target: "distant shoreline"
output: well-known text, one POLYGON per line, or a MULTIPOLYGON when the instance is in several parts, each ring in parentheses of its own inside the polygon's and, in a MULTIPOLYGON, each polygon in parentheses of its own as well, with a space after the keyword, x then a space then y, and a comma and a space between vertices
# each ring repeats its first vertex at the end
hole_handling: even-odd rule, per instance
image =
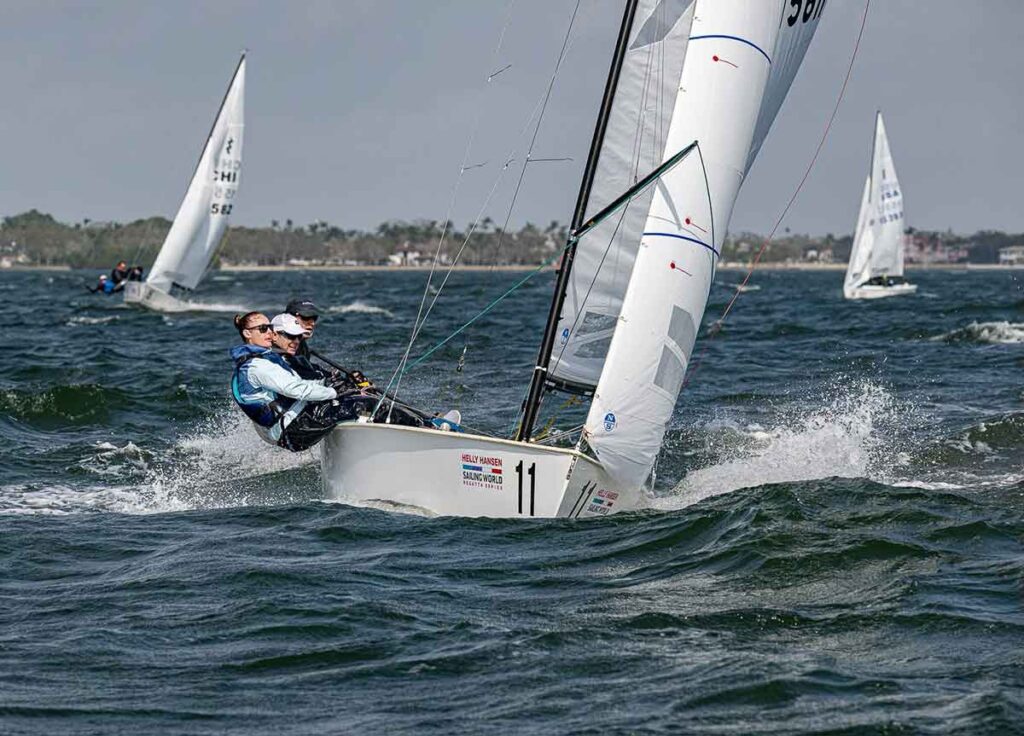
MULTIPOLYGON (((232 265, 222 266, 219 270, 226 272, 326 271, 426 272, 432 268, 428 265, 408 266, 341 265, 316 265, 296 266, 280 265, 264 266, 232 265)), ((1024 265, 982 264, 907 264, 906 271, 940 270, 945 271, 994 270, 1024 270, 1024 265)), ((762 262, 757 266, 758 270, 793 271, 845 271, 848 265, 844 263, 796 263, 762 262)), ((459 265, 452 267, 438 265, 435 270, 440 271, 450 270, 471 272, 486 271, 515 271, 520 272, 537 270, 537 265, 459 265)), ((721 262, 718 270, 735 271, 747 271, 751 264, 742 262, 721 262)), ((544 270, 554 270, 555 266, 547 266, 544 270)))
MULTIPOLYGON (((221 266, 219 270, 227 272, 265 272, 288 271, 370 271, 393 272, 424 272, 432 270, 430 265, 400 266, 365 265, 308 265, 300 266, 278 265, 232 265, 221 266)), ((458 265, 453 267, 440 265, 433 267, 435 271, 441 272, 449 270, 462 271, 489 271, 493 270, 508 271, 533 271, 537 269, 539 264, 525 265, 458 265)), ((547 266, 544 270, 553 270, 554 266, 547 266)))
MULTIPOLYGON (((302 271, 401 272, 427 272, 431 270, 430 265, 404 266, 357 265, 308 265, 300 266, 278 265, 230 265, 215 269, 224 272, 269 272, 302 271)), ((1004 271, 1024 270, 1024 264, 1018 265, 961 263, 957 264, 909 264, 905 267, 908 272, 933 270, 942 271, 1004 271)), ((756 268, 762 271, 845 271, 848 265, 844 263, 796 263, 762 262, 756 268)), ((527 272, 536 270, 538 265, 459 265, 452 267, 439 265, 434 269, 439 272, 448 270, 468 272, 502 271, 513 272, 527 272)), ((70 265, 18 265, 0 269, 0 274, 7 272, 52 271, 75 271, 70 265)), ((730 271, 747 271, 750 267, 749 263, 737 262, 721 262, 717 270, 730 271)), ((94 270, 103 267, 89 266, 78 270, 94 270)), ((554 271, 555 266, 546 266, 543 270, 554 271)))

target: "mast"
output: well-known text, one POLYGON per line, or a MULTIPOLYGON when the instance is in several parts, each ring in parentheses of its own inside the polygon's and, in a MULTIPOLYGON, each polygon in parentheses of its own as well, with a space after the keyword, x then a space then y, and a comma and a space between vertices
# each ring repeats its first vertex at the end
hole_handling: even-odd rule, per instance
POLYGON ((631 32, 639 0, 627 0, 588 156, 570 228, 570 241, 557 274, 557 280, 546 326, 523 412, 523 418, 516 436, 517 441, 526 441, 530 439, 547 377, 548 365, 553 349, 559 319, 565 299, 565 295, 579 239, 572 235, 583 225, 602 146, 631 32))

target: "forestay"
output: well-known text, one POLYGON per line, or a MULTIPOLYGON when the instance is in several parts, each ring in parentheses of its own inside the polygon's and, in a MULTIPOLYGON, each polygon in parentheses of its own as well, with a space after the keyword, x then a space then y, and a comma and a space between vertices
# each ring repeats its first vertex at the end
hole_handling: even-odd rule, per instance
POLYGON ((904 219, 902 189, 899 184, 888 141, 882 116, 879 111, 876 118, 871 170, 864 192, 844 287, 844 291, 848 294, 855 288, 875 276, 902 276, 904 272, 904 260, 903 247, 904 219))
POLYGON ((232 79, 176 217, 147 278, 147 283, 160 290, 168 293, 173 285, 194 289, 202 279, 225 233, 234 205, 240 177, 244 122, 243 118, 245 73, 245 58, 243 54, 232 79))
MULTIPOLYGON (((607 472, 626 488, 642 484, 650 474, 680 390, 706 305, 714 271, 738 191, 761 137, 774 117, 810 38, 802 33, 792 36, 792 44, 779 46, 786 23, 783 0, 696 0, 691 36, 667 140, 667 151, 677 150, 696 140, 701 152, 662 177, 654 195, 615 332, 586 423, 586 437, 607 472), (788 48, 787 70, 772 76, 772 50, 788 48)), ((818 19, 814 13, 807 20, 809 35, 818 19)))
MULTIPOLYGON (((665 141, 675 101, 693 15, 693 0, 640 0, 627 53, 624 57, 586 211, 589 218, 633 185, 641 177, 658 166, 666 156, 665 141)), ((597 383, 630 275, 653 193, 653 187, 636 198, 625 208, 583 237, 579 243, 558 326, 559 334, 549 364, 549 379, 592 389, 597 383)))

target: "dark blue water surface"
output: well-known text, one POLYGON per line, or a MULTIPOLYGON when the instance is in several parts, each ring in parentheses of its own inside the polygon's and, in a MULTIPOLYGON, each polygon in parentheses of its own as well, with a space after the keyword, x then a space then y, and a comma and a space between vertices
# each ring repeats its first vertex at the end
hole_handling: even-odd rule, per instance
MULTIPOLYGON (((326 309, 315 344, 344 362, 386 381, 404 349, 426 274, 373 272, 216 273, 197 291, 207 310, 170 315, 133 311, 81 288, 94 273, 0 273, 0 302, 6 346, 0 370, 0 734, 609 733, 994 733, 1024 733, 1024 293, 1014 272, 911 272, 918 295, 872 303, 843 301, 839 272, 760 272, 706 351, 677 408, 648 510, 588 521, 433 518, 354 506, 322 497, 316 454, 291 455, 260 444, 226 393, 234 310, 276 307, 295 295, 311 296, 326 309)), ((511 431, 547 310, 552 275, 544 273, 405 378, 402 395, 431 408, 460 407, 468 424, 499 434, 511 431)), ((455 273, 413 354, 420 354, 489 302, 522 273, 455 273)), ((741 274, 721 272, 705 324, 718 317, 741 274)), ((571 408, 555 424, 568 427, 578 415, 571 408)))

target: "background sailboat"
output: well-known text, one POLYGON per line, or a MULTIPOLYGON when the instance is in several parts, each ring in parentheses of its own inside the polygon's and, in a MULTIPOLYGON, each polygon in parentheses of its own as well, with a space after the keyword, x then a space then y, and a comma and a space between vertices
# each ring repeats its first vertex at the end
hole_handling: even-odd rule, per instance
POLYGON ((848 299, 869 299, 913 293, 918 288, 904 279, 904 229, 903 193, 897 177, 881 112, 877 112, 870 172, 866 180, 849 262, 844 283, 844 296, 848 299))
POLYGON ((243 52, 204 146, 179 210, 159 252, 144 282, 128 282, 125 289, 125 303, 161 311, 180 311, 189 308, 189 303, 181 300, 172 292, 194 289, 203 278, 223 238, 235 205, 241 170, 244 123, 244 94, 246 57, 243 52))
POLYGON ((323 481, 328 495, 412 505, 444 514, 495 516, 597 516, 632 508, 640 503, 685 375, 736 196, 789 88, 818 23, 824 3, 788 3, 781 0, 631 0, 626 9, 542 344, 516 440, 363 423, 339 425, 322 446, 323 481), (573 448, 547 447, 532 437, 544 395, 563 390, 593 398, 587 421, 573 448), (625 207, 608 214, 608 205, 660 162, 678 160, 688 152, 683 162, 658 174, 654 185, 631 194, 625 207), (663 105, 645 104, 656 94, 663 105))

